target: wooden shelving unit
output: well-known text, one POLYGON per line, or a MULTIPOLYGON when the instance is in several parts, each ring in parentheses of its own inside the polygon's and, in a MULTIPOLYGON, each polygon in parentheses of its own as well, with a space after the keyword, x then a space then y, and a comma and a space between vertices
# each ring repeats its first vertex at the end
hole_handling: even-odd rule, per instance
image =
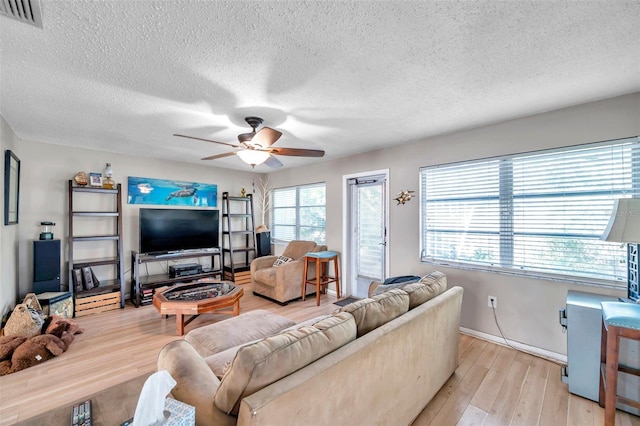
POLYGON ((224 278, 239 284, 245 284, 250 282, 250 274, 249 270, 251 261, 256 257, 256 240, 253 199, 252 194, 248 194, 244 197, 238 197, 230 196, 228 192, 223 192, 222 217, 222 253, 224 278))
POLYGON ((219 249, 212 250, 189 250, 184 252, 158 255, 141 254, 135 251, 131 252, 131 300, 136 307, 143 305, 151 304, 153 294, 156 288, 172 285, 179 282, 183 283, 205 278, 219 276, 222 280, 222 266, 221 253, 219 249), (209 270, 200 274, 176 277, 170 277, 168 273, 149 275, 140 275, 140 266, 147 263, 185 259, 199 257, 211 257, 211 265, 209 270))
POLYGON ((121 184, 117 184, 116 189, 109 189, 93 187, 73 186, 73 180, 68 180, 68 244, 69 290, 73 297, 74 303, 74 316, 80 316, 125 307, 123 251, 122 196, 121 184), (113 266, 115 269, 111 275, 116 278, 100 279, 98 287, 79 290, 74 284, 73 274, 75 269, 91 267, 113 266), (113 197, 112 209, 99 211, 76 210, 74 200, 84 194, 98 194, 113 197), (105 218, 113 222, 110 233, 99 235, 77 235, 76 221, 80 218, 86 218, 90 219, 105 218), (114 254, 108 257, 92 259, 79 258, 75 246, 87 243, 112 245, 104 249, 114 254))

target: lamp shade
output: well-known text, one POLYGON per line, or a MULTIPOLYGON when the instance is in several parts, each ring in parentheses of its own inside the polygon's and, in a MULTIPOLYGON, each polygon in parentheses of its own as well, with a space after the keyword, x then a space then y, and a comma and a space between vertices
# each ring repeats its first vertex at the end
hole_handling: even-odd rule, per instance
POLYGON ((236 153, 241 159, 243 161, 248 164, 253 166, 261 164, 269 158, 270 153, 263 151, 251 149, 244 149, 236 153))
POLYGON ((110 163, 106 163, 103 173, 105 177, 112 177, 113 175, 113 171, 112 167, 110 163))
POLYGON ((603 240, 612 242, 635 243, 640 243, 640 198, 623 198, 615 201, 609 222, 601 238, 603 240))

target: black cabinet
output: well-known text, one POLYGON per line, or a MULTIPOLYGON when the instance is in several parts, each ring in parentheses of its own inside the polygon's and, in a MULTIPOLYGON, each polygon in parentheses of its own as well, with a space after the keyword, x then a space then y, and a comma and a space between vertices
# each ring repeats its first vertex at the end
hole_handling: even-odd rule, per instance
POLYGON ((256 233, 257 245, 257 256, 260 257, 271 255, 271 240, 269 231, 262 232, 256 233))
POLYGON ((35 240, 33 246, 33 290, 36 294, 47 292, 60 292, 60 274, 61 270, 60 265, 61 247, 61 243, 58 238, 53 240, 35 240))

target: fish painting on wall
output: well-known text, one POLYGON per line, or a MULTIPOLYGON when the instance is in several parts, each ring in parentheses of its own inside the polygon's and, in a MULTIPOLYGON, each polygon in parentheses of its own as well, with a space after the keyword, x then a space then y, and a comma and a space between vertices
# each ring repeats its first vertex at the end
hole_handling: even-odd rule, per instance
POLYGON ((217 185, 213 184, 137 177, 128 176, 128 204, 145 204, 168 205, 199 207, 217 207, 217 185))

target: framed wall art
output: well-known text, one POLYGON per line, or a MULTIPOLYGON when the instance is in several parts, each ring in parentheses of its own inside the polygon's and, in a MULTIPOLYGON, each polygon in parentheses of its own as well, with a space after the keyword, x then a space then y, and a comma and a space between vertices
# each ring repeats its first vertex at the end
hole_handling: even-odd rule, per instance
POLYGON ((217 185, 213 184, 193 182, 138 177, 128 176, 128 204, 146 204, 169 205, 201 207, 216 207, 217 203, 217 185))
POLYGON ((17 224, 19 217, 19 199, 20 177, 20 159, 10 150, 5 150, 5 157, 4 184, 4 225, 10 225, 17 224))

